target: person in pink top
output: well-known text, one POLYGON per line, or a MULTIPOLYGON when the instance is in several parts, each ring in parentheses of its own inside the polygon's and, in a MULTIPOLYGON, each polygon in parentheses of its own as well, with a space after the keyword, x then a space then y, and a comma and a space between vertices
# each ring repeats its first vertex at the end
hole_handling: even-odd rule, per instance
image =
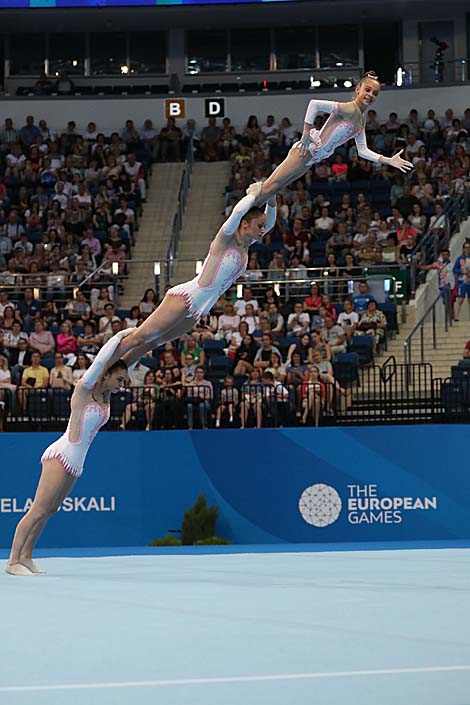
POLYGON ((375 101, 380 91, 380 83, 376 74, 370 70, 356 85, 354 99, 345 103, 323 100, 311 100, 308 105, 305 117, 303 132, 301 139, 293 145, 285 159, 263 184, 261 193, 256 200, 256 205, 260 206, 267 202, 272 196, 292 182, 302 177, 312 166, 330 157, 337 147, 354 138, 359 156, 376 163, 386 164, 405 172, 411 169, 413 165, 400 157, 402 150, 390 158, 372 151, 367 146, 365 131, 365 118, 364 113, 375 101), (313 128, 316 115, 321 112, 330 114, 320 131, 313 128))
POLYGON ((110 364, 122 357, 129 366, 140 359, 145 352, 176 338, 191 330, 200 318, 208 314, 223 293, 246 271, 249 246, 255 242, 261 242, 264 235, 274 227, 276 219, 276 198, 271 198, 267 203, 264 211, 254 206, 255 201, 261 191, 261 183, 255 183, 250 186, 245 197, 241 199, 220 229, 212 242, 200 273, 192 280, 176 286, 168 290, 162 302, 140 326, 132 330, 131 334, 122 341, 112 358, 110 364))
POLYGON ((91 365, 76 385, 71 400, 71 413, 66 432, 45 450, 41 458, 42 472, 33 502, 29 510, 17 525, 9 559, 5 569, 7 573, 18 576, 28 576, 44 572, 37 567, 32 557, 34 548, 47 522, 58 510, 61 504, 72 490, 77 479, 81 476, 85 459, 90 446, 99 430, 109 419, 111 394, 117 392, 128 378, 128 370, 126 364, 119 360, 109 368, 107 363, 121 341, 132 329, 120 332, 104 345, 91 365))

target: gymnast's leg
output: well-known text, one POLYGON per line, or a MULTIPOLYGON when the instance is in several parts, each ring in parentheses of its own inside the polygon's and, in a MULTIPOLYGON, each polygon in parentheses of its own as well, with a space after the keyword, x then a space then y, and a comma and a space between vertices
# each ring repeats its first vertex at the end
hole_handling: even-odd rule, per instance
POLYGON ((109 367, 122 357, 129 364, 140 358, 135 355, 124 357, 135 348, 140 348, 139 357, 147 351, 167 341, 174 339, 173 331, 187 326, 180 334, 191 328, 195 322, 193 318, 187 318, 187 308, 183 297, 167 295, 154 312, 139 327, 135 329, 121 341, 115 352, 108 362, 106 367, 109 367))
POLYGON ((158 346, 179 338, 190 331, 194 325, 196 319, 183 317, 182 319, 177 321, 173 327, 169 329, 157 339, 150 342, 144 343, 126 353, 122 358, 129 368, 136 362, 141 359, 144 354, 158 346))
POLYGON ((256 200, 255 205, 258 206, 264 205, 269 199, 279 191, 294 181, 300 178, 308 172, 310 168, 307 164, 313 159, 310 153, 305 156, 301 156, 299 148, 292 147, 284 161, 280 164, 263 184, 261 193, 256 200))
POLYGON ((6 567, 6 572, 15 575, 31 575, 36 572, 41 572, 36 567, 32 558, 33 549, 49 518, 56 513, 62 502, 71 491, 76 481, 75 477, 66 472, 58 459, 52 459, 43 461, 43 468, 32 506, 17 525, 9 560, 6 567))

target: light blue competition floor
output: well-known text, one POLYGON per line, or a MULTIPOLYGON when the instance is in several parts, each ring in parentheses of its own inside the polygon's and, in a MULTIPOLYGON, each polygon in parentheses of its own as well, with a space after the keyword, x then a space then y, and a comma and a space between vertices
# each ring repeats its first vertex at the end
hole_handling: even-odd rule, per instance
POLYGON ((445 550, 300 552, 293 546, 290 551, 272 552, 49 558, 38 561, 49 574, 27 578, 0 575, 0 703, 10 705, 148 705, 298 705, 470 705, 470 550, 462 548, 445 550))

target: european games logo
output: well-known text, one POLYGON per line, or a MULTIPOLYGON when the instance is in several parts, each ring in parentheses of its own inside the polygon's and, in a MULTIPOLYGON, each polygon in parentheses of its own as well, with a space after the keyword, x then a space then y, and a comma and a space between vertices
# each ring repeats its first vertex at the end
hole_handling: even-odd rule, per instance
MULTIPOLYGON (((438 507, 437 497, 387 496, 379 496, 377 484, 367 484, 363 485, 349 484, 347 488, 347 498, 345 502, 348 523, 353 525, 364 524, 401 524, 404 520, 406 511, 436 511, 438 507)), ((343 504, 339 493, 334 487, 321 483, 317 483, 306 488, 301 494, 298 505, 300 513, 305 522, 318 528, 324 528, 337 521, 343 508, 343 504)))
POLYGON ((339 517, 342 507, 341 499, 337 491, 332 487, 325 484, 319 483, 306 488, 303 492, 299 500, 299 510, 304 520, 308 523, 319 528, 325 527, 335 522, 339 517))

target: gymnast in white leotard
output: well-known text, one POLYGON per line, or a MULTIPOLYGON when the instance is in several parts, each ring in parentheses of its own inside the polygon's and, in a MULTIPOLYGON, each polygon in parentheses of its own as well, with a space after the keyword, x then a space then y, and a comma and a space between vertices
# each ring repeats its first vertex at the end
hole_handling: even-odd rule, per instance
POLYGON ((31 575, 42 572, 36 566, 32 558, 33 549, 48 520, 58 509, 63 501, 70 493, 77 479, 81 476, 85 459, 90 446, 98 431, 109 419, 109 400, 112 393, 117 391, 128 378, 127 365, 120 360, 106 370, 107 364, 121 341, 133 329, 128 329, 117 334, 103 346, 90 367, 75 388, 71 401, 71 415, 65 433, 45 450, 41 458, 42 472, 32 505, 17 526, 6 571, 14 575, 31 575))
POLYGON ((176 286, 169 290, 161 304, 144 322, 122 341, 111 360, 111 364, 117 359, 122 358, 131 366, 147 351, 170 340, 178 338, 192 328, 199 318, 207 314, 220 297, 244 272, 247 266, 248 250, 252 243, 261 241, 264 234, 274 227, 276 216, 276 202, 274 197, 267 202, 264 211, 253 206, 261 191, 261 183, 256 183, 249 187, 247 194, 235 207, 229 218, 225 221, 212 242, 200 274, 192 280, 176 286))
POLYGON ((375 73, 369 72, 356 84, 354 100, 342 103, 325 100, 311 100, 308 105, 305 117, 303 132, 301 139, 293 145, 285 159, 264 183, 261 194, 256 201, 256 205, 261 206, 276 193, 306 173, 312 164, 320 162, 333 154, 336 148, 351 139, 355 139, 359 156, 376 163, 386 164, 405 172, 412 168, 412 164, 400 157, 403 150, 391 157, 384 156, 369 149, 366 142, 364 113, 376 99, 380 90, 380 84, 375 73), (320 131, 313 128, 315 117, 320 112, 330 114, 320 131))

